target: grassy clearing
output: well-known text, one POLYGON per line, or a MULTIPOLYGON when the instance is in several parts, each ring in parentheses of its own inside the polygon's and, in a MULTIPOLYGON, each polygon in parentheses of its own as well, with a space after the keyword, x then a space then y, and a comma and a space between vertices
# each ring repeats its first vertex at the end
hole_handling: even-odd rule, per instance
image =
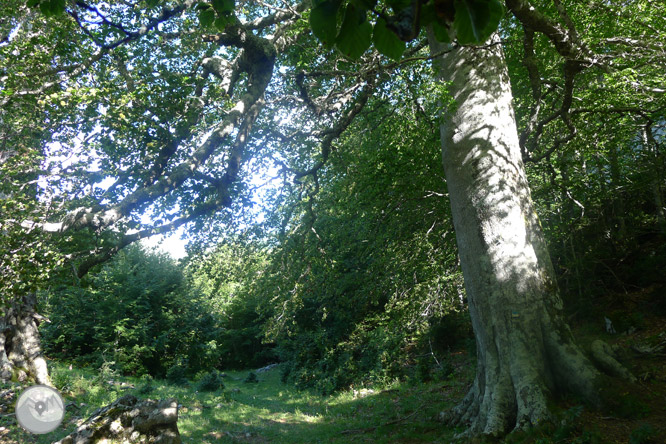
MULTIPOLYGON (((223 380, 226 388, 212 392, 200 392, 196 381, 177 386, 161 381, 151 381, 151 390, 144 390, 147 381, 136 378, 121 378, 107 372, 73 368, 57 362, 51 363, 51 373, 68 406, 63 426, 51 434, 37 438, 17 427, 12 413, 0 412, 0 444, 28 443, 39 444, 50 443, 70 433, 97 408, 108 404, 127 393, 143 398, 161 399, 175 397, 181 405, 178 425, 184 443, 202 444, 237 443, 451 443, 456 431, 437 421, 438 413, 452 406, 463 397, 473 375, 473 363, 465 352, 449 356, 453 371, 447 380, 424 383, 393 382, 382 386, 358 387, 330 396, 302 390, 281 382, 279 367, 258 375, 259 383, 245 383, 249 372, 227 372, 223 380)), ((563 397, 553 407, 560 414, 554 423, 508 436, 499 442, 515 444, 656 444, 666 442, 666 359, 663 355, 641 356, 629 353, 632 345, 660 342, 666 329, 666 319, 648 316, 646 325, 638 332, 630 335, 605 335, 600 329, 587 326, 577 329, 576 334, 583 346, 600 337, 626 351, 627 364, 641 382, 631 387, 618 383, 617 405, 609 411, 597 411, 586 408, 574 397, 563 397)), ((476 444, 483 440, 472 440, 476 444)))
POLYGON ((13 416, 0 418, 4 435, 0 433, 0 443, 50 443, 72 432, 78 423, 89 416, 95 409, 111 402, 127 393, 155 399, 176 397, 181 405, 178 425, 184 443, 224 443, 255 442, 291 443, 408 442, 448 443, 456 431, 442 425, 436 419, 440 411, 450 406, 464 392, 466 384, 455 377, 445 381, 414 385, 396 382, 388 385, 353 389, 331 396, 322 396, 316 393, 299 390, 280 381, 280 372, 278 368, 259 374, 259 383, 245 383, 248 372, 227 372, 224 380, 225 388, 216 392, 197 392, 195 382, 180 386, 169 385, 163 381, 153 381, 150 393, 140 393, 144 382, 134 378, 120 378, 52 363, 52 371, 56 385, 62 392, 68 407, 63 426, 53 433, 40 437, 28 434, 15 424, 13 416), (121 387, 122 383, 130 384, 133 388, 121 387), (111 379, 116 385, 108 384, 111 379))

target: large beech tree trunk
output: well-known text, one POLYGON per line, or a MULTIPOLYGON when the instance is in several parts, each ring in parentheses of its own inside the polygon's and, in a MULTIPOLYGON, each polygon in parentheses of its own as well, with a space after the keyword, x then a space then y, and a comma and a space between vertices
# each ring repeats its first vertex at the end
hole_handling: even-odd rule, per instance
POLYGON ((42 317, 34 311, 36 299, 34 293, 30 293, 12 303, 0 318, 0 380, 8 380, 13 379, 23 383, 29 381, 37 384, 52 385, 48 373, 46 361, 41 351, 38 325, 42 317))
MULTIPOLYGON (((448 89, 456 103, 447 109, 440 128, 444 166, 461 263, 477 347, 477 372, 473 385, 465 398, 450 414, 451 422, 469 424, 469 433, 499 435, 549 419, 548 398, 562 391, 573 392, 595 402, 599 401, 600 374, 576 344, 562 316, 562 304, 549 255, 531 197, 521 157, 507 69, 499 38, 495 34, 484 47, 457 47, 434 61, 440 81, 450 82, 448 89)), ((431 53, 436 54, 446 48, 430 37, 431 53)))

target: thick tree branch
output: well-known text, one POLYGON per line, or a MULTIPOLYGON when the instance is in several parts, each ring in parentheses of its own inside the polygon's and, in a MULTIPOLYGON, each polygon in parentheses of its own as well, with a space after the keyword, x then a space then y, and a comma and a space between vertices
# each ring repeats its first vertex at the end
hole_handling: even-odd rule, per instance
POLYGON ((132 36, 133 32, 127 30, 120 24, 114 22, 108 19, 97 7, 93 5, 89 5, 81 0, 78 0, 74 3, 78 6, 84 9, 93 13, 102 20, 102 23, 118 30, 127 36, 132 36))
POLYGON ((117 243, 110 247, 99 250, 90 255, 85 259, 75 268, 77 277, 81 278, 87 274, 94 266, 99 265, 107 261, 125 247, 139 240, 156 235, 169 233, 175 230, 179 227, 205 215, 213 213, 218 210, 231 204, 231 200, 219 199, 215 200, 199 207, 188 214, 168 223, 159 226, 146 229, 123 235, 117 243))
POLYGON ((302 12, 304 12, 310 5, 311 1, 302 1, 294 7, 288 7, 288 9, 282 8, 278 8, 274 6, 266 4, 263 2, 256 2, 267 8, 275 10, 276 12, 266 16, 258 18, 245 24, 246 29, 251 30, 262 30, 275 25, 278 24, 295 19, 300 18, 302 12))
POLYGON ((571 121, 569 112, 573 102, 573 93, 576 75, 582 68, 580 64, 574 61, 566 60, 564 66, 564 89, 562 101, 560 108, 550 116, 538 124, 533 136, 526 149, 523 150, 523 155, 524 161, 537 162, 546 158, 562 146, 572 140, 578 132, 571 121), (535 149, 541 135, 546 124, 553 121, 559 117, 566 127, 568 132, 565 136, 557 138, 551 147, 537 156, 531 155, 535 149))
MULTIPOLYGON (((521 23, 522 25, 535 31, 543 33, 552 43, 555 48, 561 56, 568 60, 576 62, 586 66, 602 66, 597 56, 591 52, 579 38, 570 20, 567 21, 571 24, 571 29, 565 29, 558 23, 552 20, 542 13, 536 8, 532 6, 528 0, 506 0, 506 4, 508 8, 521 23)), ((559 8, 565 14, 563 8, 559 8)))
MULTIPOLYGON (((524 61, 532 89, 534 102, 531 107, 527 126, 519 138, 524 161, 538 161, 548 157, 561 146, 575 137, 576 129, 570 120, 570 109, 572 104, 575 78, 585 67, 596 66, 608 72, 612 68, 607 64, 608 54, 596 55, 588 48, 579 36, 574 24, 560 0, 554 0, 557 11, 564 26, 535 9, 528 0, 506 0, 506 5, 525 28, 524 51, 524 61), (535 31, 543 33, 551 42, 556 50, 564 59, 564 80, 562 100, 560 108, 543 120, 539 121, 542 104, 542 83, 534 53, 534 39, 533 35, 535 31), (567 135, 556 139, 552 146, 535 157, 534 152, 545 126, 559 118, 567 129, 567 135)), ((651 88, 649 92, 658 93, 660 88, 651 88)), ((625 42, 622 38, 615 42, 625 42)), ((641 85, 642 89, 648 88, 641 85)))
MULTIPOLYGON (((237 143, 232 147, 227 167, 227 175, 229 183, 236 178, 240 164, 243 148, 247 140, 247 132, 258 113, 265 90, 272 76, 273 66, 276 54, 274 48, 266 40, 238 27, 227 33, 219 35, 218 42, 237 45, 242 48, 240 68, 248 74, 248 84, 245 92, 208 137, 187 160, 174 167, 170 173, 162 176, 151 184, 139 188, 111 207, 103 209, 93 208, 85 209, 67 220, 63 225, 63 230, 90 227, 100 230, 111 226, 131 213, 156 199, 166 195, 178 188, 188 179, 217 151, 223 146, 236 129, 240 128, 237 143)), ((168 160, 170 152, 176 148, 178 141, 175 146, 165 147, 163 159, 168 160)))

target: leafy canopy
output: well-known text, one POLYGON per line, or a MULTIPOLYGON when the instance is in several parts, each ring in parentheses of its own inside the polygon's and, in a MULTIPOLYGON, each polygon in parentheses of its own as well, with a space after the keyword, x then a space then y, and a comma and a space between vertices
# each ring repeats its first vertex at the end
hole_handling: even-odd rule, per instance
MULTIPOLYGON (((400 59, 406 47, 405 42, 415 39, 422 30, 431 25, 436 36, 440 41, 450 42, 453 37, 461 44, 483 43, 497 28, 503 13, 502 3, 498 0, 430 0, 426 1, 394 0, 379 1, 375 0, 314 0, 310 14, 310 25, 315 36, 327 46, 335 46, 342 54, 356 60, 367 51, 373 43, 380 53, 395 60, 400 59)), ((235 0, 212 0, 208 2, 200 2, 197 6, 199 22, 203 28, 215 28, 221 32, 235 20, 235 0)), ((37 7, 47 16, 59 15, 65 11, 66 0, 27 0, 28 7, 37 7)), ((159 5, 159 0, 147 0, 147 7, 153 7, 159 5)))
POLYGON ((388 0, 384 2, 364 0, 354 0, 346 2, 339 0, 315 0, 310 14, 310 23, 313 32, 321 42, 328 46, 335 46, 342 54, 356 60, 369 49, 372 43, 379 52, 386 56, 396 60, 400 59, 406 47, 405 42, 415 39, 421 31, 431 25, 435 35, 440 41, 449 42, 454 38, 461 44, 483 43, 497 28, 504 11, 502 4, 497 0, 446 0, 414 1, 388 0))

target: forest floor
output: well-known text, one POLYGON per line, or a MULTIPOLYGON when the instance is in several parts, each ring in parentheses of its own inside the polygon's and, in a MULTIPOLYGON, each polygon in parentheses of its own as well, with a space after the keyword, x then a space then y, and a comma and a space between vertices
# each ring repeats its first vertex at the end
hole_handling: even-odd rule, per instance
MULTIPOLYGON (((72 432, 93 410, 110 402, 127 393, 158 399, 175 397, 180 404, 178 426, 184 443, 208 444, 223 443, 344 443, 355 442, 382 443, 392 442, 421 443, 449 442, 455 431, 444 427, 436 419, 440 411, 448 407, 463 395, 468 384, 455 377, 435 383, 419 384, 396 383, 378 387, 352 389, 332 396, 323 396, 309 391, 297 390, 293 385, 281 383, 279 367, 258 374, 258 383, 244 382, 249 372, 225 372, 224 390, 210 393, 195 391, 196 384, 174 386, 155 380, 153 390, 147 394, 137 394, 142 381, 130 378, 113 378, 113 384, 101 380, 97 374, 52 363, 52 371, 57 387, 64 382, 61 391, 68 406, 62 426, 54 432, 41 436, 30 435, 17 426, 12 415, 0 418, 0 443, 51 443, 72 432)), ((458 361, 461 367, 467 360, 459 355, 458 361)))
MULTIPOLYGON (((205 444, 230 443, 450 443, 457 432, 438 421, 439 413, 452 406, 463 397, 473 378, 473 360, 467 352, 457 352, 448 358, 452 372, 446 379, 427 382, 392 382, 382 386, 358 387, 330 396, 297 389, 292 385, 281 382, 279 367, 257 374, 259 381, 255 383, 244 382, 249 372, 226 372, 224 379, 225 389, 214 392, 197 392, 195 383, 171 386, 164 381, 152 381, 150 390, 141 390, 146 381, 82 369, 55 362, 50 363, 54 383, 62 393, 67 406, 66 416, 61 427, 48 435, 37 436, 29 434, 17 426, 10 405, 3 405, 2 395, 9 387, 0 385, 0 444, 28 443, 41 444, 53 442, 70 433, 96 409, 128 393, 153 399, 176 398, 180 405, 178 426, 184 443, 205 444)), ((541 427, 520 435, 514 433, 501 441, 506 443, 645 444, 666 444, 666 317, 647 312, 623 322, 622 313, 637 313, 633 304, 640 304, 641 294, 610 298, 600 309, 617 319, 618 324, 629 329, 629 333, 607 334, 604 330, 603 321, 596 324, 580 323, 574 327, 574 333, 584 347, 598 337, 617 347, 622 360, 639 380, 638 384, 617 386, 618 399, 615 407, 605 411, 590 410, 574 398, 564 397, 555 405, 560 413, 555 425, 541 427)))
POLYGON ((597 434, 600 443, 661 444, 666 443, 666 314, 664 310, 666 299, 666 286, 654 286, 630 292, 624 292, 606 296, 594 310, 599 313, 604 313, 613 320, 615 333, 604 332, 604 318, 600 319, 598 324, 581 323, 574 331, 576 338, 583 338, 582 345, 588 345, 593 339, 602 339, 614 347, 620 360, 639 381, 631 385, 618 382, 617 391, 619 398, 614 406, 604 412, 586 409, 580 414, 580 424, 587 432, 597 434))

